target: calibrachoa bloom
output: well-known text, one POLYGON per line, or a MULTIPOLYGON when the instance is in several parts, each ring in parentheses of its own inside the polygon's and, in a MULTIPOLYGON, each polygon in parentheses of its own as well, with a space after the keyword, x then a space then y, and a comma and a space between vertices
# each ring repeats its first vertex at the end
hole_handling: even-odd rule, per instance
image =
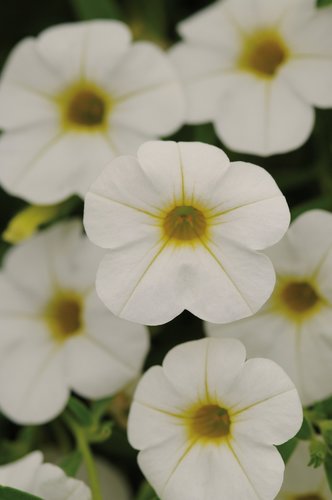
POLYGON ((217 133, 223 142, 231 149, 264 155, 279 153, 294 149, 303 144, 310 134, 314 123, 314 107, 332 107, 332 7, 316 11, 314 0, 224 0, 216 3, 179 24, 179 32, 185 40, 173 48, 172 55, 183 80, 188 100, 187 123, 214 122, 217 133))
POLYGON ((35 203, 54 203, 74 193, 84 196, 88 187, 108 161, 119 154, 135 152, 138 146, 147 139, 170 134, 182 124, 184 113, 184 105, 182 91, 172 66, 165 54, 155 45, 145 42, 131 43, 131 35, 125 24, 115 21, 92 21, 57 26, 47 29, 38 37, 25 39, 14 49, 5 67, 0 84, 0 127, 6 131, 0 138, 0 181, 9 192, 35 203))
POLYGON ((91 500, 92 498, 89 488, 81 481, 66 476, 62 469, 52 464, 46 463, 42 463, 43 457, 42 452, 36 451, 14 462, 0 467, 0 484, 32 494, 45 500, 91 500))
POLYGON ((332 494, 329 487, 323 465, 317 468, 307 467, 310 459, 309 448, 308 443, 300 442, 297 447, 286 466, 284 482, 280 493, 277 497, 277 500, 332 500, 332 494))
POLYGON ((275 267, 277 275, 277 285, 268 303, 254 317, 221 327, 220 325, 206 324, 207 332, 212 336, 238 337, 244 342, 250 356, 260 355, 271 358, 281 365, 293 380, 299 391, 303 404, 307 405, 331 395, 332 357, 332 214, 321 210, 312 210, 297 218, 284 238, 267 252, 275 267))
POLYGON ((162 500, 194 500, 211 499, 272 500, 280 489, 284 468, 283 460, 274 445, 283 443, 296 433, 302 423, 302 410, 298 396, 293 384, 280 367, 270 360, 256 359, 245 361, 246 353, 243 344, 233 339, 203 339, 176 346, 166 355, 162 367, 154 366, 143 375, 135 394, 129 417, 128 434, 131 445, 140 451, 138 461, 143 472, 162 500))
POLYGON ((97 290, 101 298, 115 315, 146 324, 159 324, 169 321, 185 309, 204 319, 216 322, 226 322, 253 314, 266 301, 273 289, 275 278, 274 271, 268 258, 257 251, 273 244, 281 238, 289 225, 289 211, 285 200, 272 177, 261 168, 248 163, 238 162, 230 163, 223 151, 213 146, 201 143, 182 143, 154 141, 143 144, 138 150, 137 157, 121 157, 114 160, 102 173, 89 190, 85 202, 85 228, 90 239, 98 245, 109 250, 98 269, 97 290))
POLYGON ((97 264, 100 258, 100 250, 95 247, 83 236, 80 222, 74 221, 55 226, 9 252, 0 275, 0 407, 5 414, 17 423, 42 423, 58 415, 66 405, 70 389, 85 397, 95 399, 113 394, 139 375, 148 347, 148 337, 145 327, 127 322, 114 317, 99 300, 94 290, 94 282, 97 264))

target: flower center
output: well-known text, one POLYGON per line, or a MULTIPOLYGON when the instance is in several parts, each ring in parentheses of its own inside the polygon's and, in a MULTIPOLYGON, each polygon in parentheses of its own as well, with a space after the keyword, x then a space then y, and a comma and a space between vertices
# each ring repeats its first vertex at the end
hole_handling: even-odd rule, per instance
POLYGON ((217 438, 221 438, 226 436, 230 433, 231 421, 227 410, 217 405, 212 404, 200 407, 193 415, 191 421, 191 428, 192 434, 198 437, 212 440, 217 438))
POLYGON ((272 78, 283 63, 284 63, 288 56, 288 50, 281 37, 276 32, 263 30, 256 33, 245 39, 244 47, 239 59, 239 66, 243 69, 257 74, 262 77, 268 78, 272 78))
POLYGON ((64 340, 71 336, 78 334, 82 329, 83 325, 82 314, 82 307, 83 309, 82 298, 74 292, 61 292, 54 297, 49 303, 46 308, 45 314, 45 318, 52 334, 57 340, 64 340))
POLYGON ((56 99, 56 103, 59 105, 62 117, 62 123, 64 128, 90 132, 96 130, 103 130, 107 128, 107 117, 112 106, 112 99, 107 93, 97 86, 91 83, 83 82, 79 82, 64 90, 56 99))
POLYGON ((203 213, 199 210, 192 206, 177 206, 166 215, 163 226, 164 232, 167 238, 171 238, 183 242, 199 239, 205 234, 207 226, 206 219, 203 213))
POLYGON ((306 312, 314 307, 319 301, 319 297, 314 289, 310 283, 306 282, 292 282, 285 286, 281 293, 281 297, 283 301, 289 309, 296 313, 302 313, 306 312))
POLYGON ((89 90, 83 90, 74 95, 69 103, 67 112, 68 120, 75 124, 89 126, 99 125, 103 123, 105 114, 105 103, 101 97, 89 90))

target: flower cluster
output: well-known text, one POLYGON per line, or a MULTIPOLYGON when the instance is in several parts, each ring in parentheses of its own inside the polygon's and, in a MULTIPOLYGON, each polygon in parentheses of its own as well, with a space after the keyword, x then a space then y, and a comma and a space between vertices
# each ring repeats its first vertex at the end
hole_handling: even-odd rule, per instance
POLYGON ((166 51, 150 41, 134 40, 126 23, 113 19, 83 21, 48 27, 36 37, 22 39, 9 56, 0 78, 0 182, 10 200, 22 199, 3 233, 4 251, 0 243, 0 409, 5 427, 0 439, 0 499, 27 500, 130 500, 141 478, 132 449, 138 450, 138 466, 148 482, 141 484, 135 500, 155 497, 161 500, 331 500, 332 478, 332 213, 331 146, 316 129, 312 149, 318 148, 312 190, 322 190, 322 198, 300 206, 300 214, 290 226, 291 214, 278 177, 264 157, 297 149, 308 140, 315 126, 315 108, 332 108, 332 5, 319 9, 313 0, 219 0, 177 25, 181 40, 166 51), (320 470, 308 469, 307 463, 324 466, 329 478, 320 470), (56 464, 43 463, 43 452, 56 464), (112 466, 118 460, 124 474, 112 466))

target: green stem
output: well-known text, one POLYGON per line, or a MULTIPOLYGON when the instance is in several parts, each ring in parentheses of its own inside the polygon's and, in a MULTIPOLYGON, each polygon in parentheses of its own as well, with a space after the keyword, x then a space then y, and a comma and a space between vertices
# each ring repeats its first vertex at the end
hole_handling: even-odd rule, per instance
POLYGON ((65 414, 64 417, 68 425, 74 434, 77 446, 81 453, 86 467, 93 500, 102 500, 102 496, 97 472, 95 464, 88 441, 85 434, 84 430, 67 414, 65 414))

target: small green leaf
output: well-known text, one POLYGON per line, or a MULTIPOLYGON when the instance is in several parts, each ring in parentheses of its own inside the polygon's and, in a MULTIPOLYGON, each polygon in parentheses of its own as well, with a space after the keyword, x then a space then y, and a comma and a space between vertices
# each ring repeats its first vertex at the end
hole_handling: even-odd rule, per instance
POLYGON ((80 451, 79 450, 75 450, 62 458, 58 465, 65 472, 67 476, 74 477, 75 477, 82 463, 82 455, 80 451))
POLYGON ((12 488, 0 486, 0 500, 44 500, 39 497, 37 497, 28 493, 23 492, 12 488))
POLYGON ((85 427, 89 427, 93 424, 93 420, 92 415, 89 408, 82 402, 78 399, 73 396, 71 396, 68 403, 68 408, 73 415, 76 419, 79 424, 85 427))
POLYGON ((93 418, 95 422, 99 422, 101 418, 107 411, 110 406, 111 401, 113 400, 113 397, 114 396, 102 399, 96 401, 91 404, 91 413, 93 418))
POLYGON ((107 421, 102 423, 97 427, 93 427, 87 430, 87 434, 88 440, 91 443, 98 443, 108 440, 112 433, 113 422, 111 421, 107 421))
POLYGON ((317 0, 317 2, 316 3, 318 8, 322 7, 326 7, 327 6, 332 5, 332 0, 317 0))
POLYGON ((75 12, 79 19, 83 20, 98 19, 121 19, 122 13, 120 8, 116 0, 71 0, 71 3, 75 12))
POLYGON ((281 445, 277 447, 279 452, 280 453, 285 464, 286 464, 295 450, 295 449, 298 444, 298 439, 296 438, 292 438, 292 439, 281 445))
POLYGON ((316 468, 323 464, 327 457, 327 447, 325 442, 317 439, 313 439, 310 444, 310 460, 308 465, 313 467, 316 468))

